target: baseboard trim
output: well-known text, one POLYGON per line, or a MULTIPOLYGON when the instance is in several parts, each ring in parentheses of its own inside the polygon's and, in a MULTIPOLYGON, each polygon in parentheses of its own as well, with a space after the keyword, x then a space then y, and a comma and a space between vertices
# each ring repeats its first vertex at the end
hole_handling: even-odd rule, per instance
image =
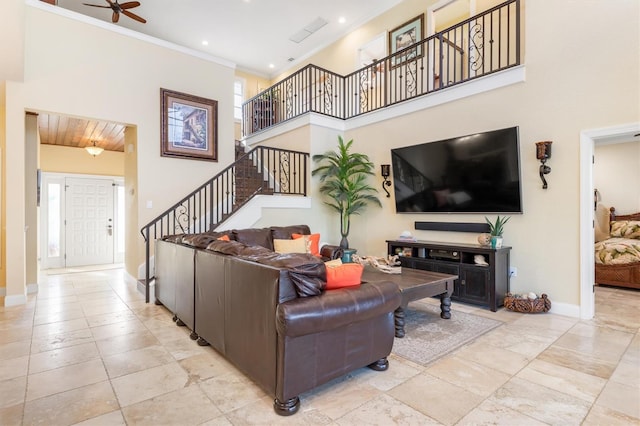
POLYGON ((557 302, 552 301, 552 305, 549 312, 553 314, 566 316, 576 318, 580 318, 580 306, 572 304, 557 302))
POLYGON ((20 295, 13 295, 5 296, 4 303, 5 307, 22 305, 26 304, 27 300, 26 294, 22 294, 20 295))
POLYGON ((38 293, 39 288, 39 284, 37 283, 32 283, 27 285, 27 294, 31 294, 38 293))

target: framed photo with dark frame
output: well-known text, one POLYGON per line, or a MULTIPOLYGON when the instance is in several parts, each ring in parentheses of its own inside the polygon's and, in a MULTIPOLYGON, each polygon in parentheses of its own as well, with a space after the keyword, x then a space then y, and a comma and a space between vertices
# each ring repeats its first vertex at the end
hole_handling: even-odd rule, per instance
POLYGON ((424 14, 421 14, 389 32, 389 38, 388 42, 389 50, 389 55, 393 55, 390 60, 391 69, 405 62, 419 58, 424 55, 424 49, 422 45, 419 45, 414 48, 409 49, 397 55, 394 54, 424 39, 424 14))
POLYGON ((208 161, 217 161, 218 144, 217 139, 217 101, 161 88, 161 156, 184 158, 208 161))

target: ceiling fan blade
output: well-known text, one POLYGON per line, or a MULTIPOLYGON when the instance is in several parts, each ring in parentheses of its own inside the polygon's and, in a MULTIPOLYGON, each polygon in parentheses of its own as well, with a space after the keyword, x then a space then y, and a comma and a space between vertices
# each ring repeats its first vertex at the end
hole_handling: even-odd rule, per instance
POLYGON ((119 20, 119 13, 114 11, 112 15, 112 21, 113 23, 117 23, 119 20))
POLYGON ((131 18, 137 21, 142 23, 146 23, 147 21, 141 17, 133 13, 126 10, 122 10, 122 13, 131 18))
POLYGON ((92 4, 82 3, 83 5, 95 7, 104 8, 112 8, 109 6, 105 6, 92 4))
POLYGON ((120 3, 121 10, 122 9, 128 9, 137 7, 141 5, 141 3, 137 1, 129 1, 131 2, 120 3))

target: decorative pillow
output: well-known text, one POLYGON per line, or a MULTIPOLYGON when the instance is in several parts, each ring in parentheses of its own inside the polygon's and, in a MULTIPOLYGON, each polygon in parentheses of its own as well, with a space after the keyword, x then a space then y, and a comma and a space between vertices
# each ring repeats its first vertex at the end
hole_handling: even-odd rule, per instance
POLYGON ((307 245, 304 239, 274 239, 273 242, 274 247, 274 251, 278 253, 307 253, 307 245))
POLYGON ((326 267, 327 283, 325 289, 334 289, 359 285, 361 284, 361 279, 364 267, 362 264, 354 263, 345 263, 335 267, 326 267))
POLYGON ((230 239, 228 235, 224 235, 222 236, 217 238, 217 240, 224 241, 230 241, 230 239))
POLYGON ((616 237, 632 239, 640 239, 640 221, 611 221, 611 229, 610 233, 611 237, 616 237))
POLYGON ((291 238, 295 239, 304 238, 305 242, 307 246, 307 252, 313 254, 315 257, 320 255, 319 245, 320 235, 319 233, 307 235, 297 234, 299 233, 293 233, 291 238))
POLYGON ((325 265, 327 268, 332 267, 337 267, 343 264, 341 259, 340 258, 336 258, 338 259, 335 259, 328 261, 325 262, 325 265))

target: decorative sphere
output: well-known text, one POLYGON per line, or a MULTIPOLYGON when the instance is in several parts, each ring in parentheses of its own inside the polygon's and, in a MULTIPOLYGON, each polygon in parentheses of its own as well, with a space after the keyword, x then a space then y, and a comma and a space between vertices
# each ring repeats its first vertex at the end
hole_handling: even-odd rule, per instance
POLYGON ((490 245, 491 241, 491 235, 487 233, 483 233, 478 236, 478 243, 483 246, 487 246, 490 245))
POLYGON ((536 293, 532 292, 530 292, 527 294, 527 298, 531 300, 535 300, 537 297, 536 293))

